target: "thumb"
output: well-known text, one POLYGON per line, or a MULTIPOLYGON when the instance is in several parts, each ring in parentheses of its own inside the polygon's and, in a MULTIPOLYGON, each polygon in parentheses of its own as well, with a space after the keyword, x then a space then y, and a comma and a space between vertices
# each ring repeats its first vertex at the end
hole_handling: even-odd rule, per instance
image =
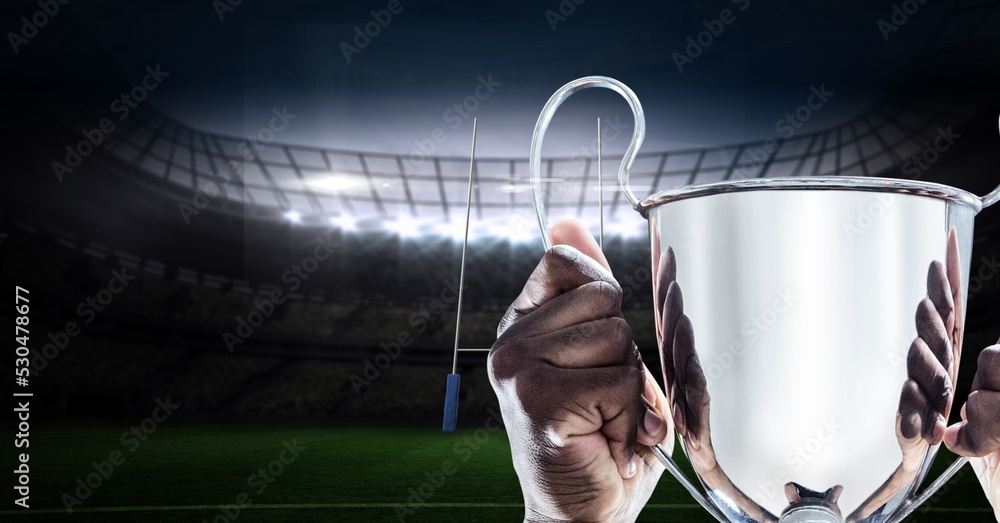
POLYGON ((557 223, 550 228, 552 237, 553 245, 557 245, 561 244, 571 246, 575 248, 582 253, 595 260, 605 268, 610 270, 609 264, 600 247, 593 236, 585 226, 578 221, 574 220, 564 220, 557 223))

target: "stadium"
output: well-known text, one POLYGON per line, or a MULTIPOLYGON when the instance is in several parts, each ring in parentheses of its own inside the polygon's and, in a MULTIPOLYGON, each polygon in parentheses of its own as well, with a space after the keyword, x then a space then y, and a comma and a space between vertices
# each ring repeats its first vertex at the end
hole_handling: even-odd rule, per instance
MULTIPOLYGON (((461 87, 472 94, 447 118, 405 130, 394 147, 342 147, 325 139, 297 140, 310 116, 308 104, 254 105, 241 133, 220 130, 155 101, 184 78, 118 64, 103 51, 124 37, 103 35, 118 14, 90 15, 74 4, 65 8, 7 64, 14 82, 7 86, 11 154, 0 216, 2 275, 8 286, 31 290, 31 509, 7 505, 0 514, 17 521, 507 521, 523 519, 524 504, 486 363, 501 318, 532 272, 543 252, 531 200, 527 148, 490 147, 490 133, 482 134, 476 154, 457 371, 462 376, 455 433, 440 432, 446 377, 451 371, 470 159, 457 153, 470 143, 474 112, 482 133, 511 106, 537 114, 547 95, 570 78, 538 73, 522 81, 538 90, 517 91, 516 81, 489 91, 488 75, 461 87)), ((995 186, 1000 5, 972 0, 937 7, 927 4, 924 20, 905 28, 918 35, 898 53, 909 61, 894 74, 892 84, 851 104, 809 109, 809 84, 789 100, 788 133, 749 133, 748 139, 685 144, 652 135, 632 168, 632 185, 646 194, 686 185, 751 178, 831 176, 882 177, 934 181, 985 194, 995 186)), ((550 219, 576 218, 598 232, 598 198, 603 194, 605 255, 623 289, 623 311, 644 361, 659 369, 646 221, 634 213, 608 173, 613 173, 634 124, 622 105, 608 105, 604 120, 604 183, 597 189, 596 145, 591 140, 594 111, 580 103, 560 154, 543 157, 550 219)), ((986 211, 976 221, 966 334, 956 404, 963 403, 975 373, 977 351, 1000 338, 999 215, 986 211)), ((993 511, 968 467, 913 517, 912 521, 993 521, 993 511)), ((639 520, 712 521, 680 485, 665 475, 639 520)), ((274 13, 245 4, 226 15, 219 37, 263 27, 274 13)), ((585 4, 559 27, 593 27, 608 8, 585 4)), ((338 36, 366 20, 366 6, 335 17, 338 36)), ((4 20, 18 20, 38 6, 5 7, 4 20)), ((395 26, 352 59, 361 64, 395 26)), ((674 79, 670 54, 651 49, 674 79)), ((170 37, 151 28, 142 45, 170 37)), ((549 34, 542 7, 530 12, 549 34)), ((715 8, 689 16, 692 28, 715 8)), ((160 24, 151 13, 135 26, 160 24)), ((253 66, 248 51, 235 69, 253 66)), ((3 322, 14 323, 14 311, 3 312, 3 322)), ((529 136, 533 119, 516 133, 529 136)), ((434 21, 434 7, 418 15, 434 21)), ((944 469, 945 451, 932 470, 944 469)))

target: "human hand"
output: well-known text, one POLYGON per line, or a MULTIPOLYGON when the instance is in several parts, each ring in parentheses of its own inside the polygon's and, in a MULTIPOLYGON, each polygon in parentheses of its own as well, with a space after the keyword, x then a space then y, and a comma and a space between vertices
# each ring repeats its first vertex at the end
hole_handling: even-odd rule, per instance
POLYGON ((648 448, 665 440, 670 432, 666 399, 641 360, 621 311, 621 290, 596 242, 587 230, 575 222, 563 222, 552 227, 554 246, 544 257, 500 323, 497 341, 489 353, 489 376, 497 394, 510 439, 513 460, 525 499, 526 521, 633 521, 648 499, 664 468, 648 448))
POLYGON ((944 438, 947 447, 957 454, 972 457, 971 461, 990 502, 994 508, 996 518, 1000 522, 1000 345, 993 345, 983 350, 978 357, 978 367, 967 403, 962 407, 961 416, 963 421, 947 428, 944 438))

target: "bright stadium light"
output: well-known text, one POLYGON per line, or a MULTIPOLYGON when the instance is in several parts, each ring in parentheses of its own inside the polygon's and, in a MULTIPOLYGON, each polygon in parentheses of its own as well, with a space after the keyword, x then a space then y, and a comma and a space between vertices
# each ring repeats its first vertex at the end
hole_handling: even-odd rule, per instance
POLYGON ((344 175, 331 175, 328 176, 310 179, 306 182, 312 189, 325 192, 339 192, 358 185, 360 181, 357 177, 353 177, 344 175))
POLYGON ((293 223, 301 223, 301 214, 294 210, 290 210, 285 212, 283 216, 288 220, 293 223))
POLYGON ((420 232, 418 223, 412 220, 403 219, 403 220, 399 219, 385 222, 386 228, 403 238, 411 238, 419 236, 420 232))
MULTIPOLYGON (((452 222, 440 223, 434 226, 433 230, 437 234, 448 237, 454 240, 461 241, 464 239, 465 231, 465 224, 453 221, 452 222)), ((473 231, 470 229, 470 239, 473 235, 473 231)))
POLYGON ((507 220, 507 237, 516 242, 520 242, 529 241, 535 237, 538 230, 537 221, 521 215, 510 215, 507 220))
POLYGON ((633 238, 640 237, 645 231, 644 223, 642 224, 637 224, 633 222, 629 222, 617 221, 609 222, 605 221, 605 232, 613 235, 617 235, 626 238, 633 238))
POLYGON ((353 216, 345 215, 340 215, 342 216, 332 217, 330 220, 331 224, 338 227, 344 231, 352 231, 357 229, 357 223, 353 216))

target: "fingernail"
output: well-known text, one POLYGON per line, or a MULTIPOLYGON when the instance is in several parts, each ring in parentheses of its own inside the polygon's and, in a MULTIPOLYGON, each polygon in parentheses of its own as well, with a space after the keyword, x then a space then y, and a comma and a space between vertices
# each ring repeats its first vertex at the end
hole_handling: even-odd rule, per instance
POLYGON ((957 430, 946 430, 945 432, 944 439, 948 447, 953 447, 957 444, 958 440, 957 430))
POLYGON ((680 428, 684 427, 684 422, 682 412, 679 405, 676 403, 674 403, 672 409, 672 413, 674 421, 676 426, 680 428))
POLYGON ((651 436, 659 434, 665 425, 665 421, 660 418, 655 412, 650 409, 647 409, 643 422, 645 431, 651 436))
POLYGON ((934 426, 932 436, 934 442, 938 442, 942 441, 946 433, 947 427, 947 420, 940 414, 938 414, 937 419, 934 426))
POLYGON ((694 450, 700 450, 700 442, 697 438, 697 435, 692 435, 685 440, 688 445, 694 450))
POLYGON ((648 377, 643 390, 643 398, 651 405, 655 405, 656 401, 655 387, 655 382, 651 382, 648 377))
POLYGON ((626 478, 631 478, 636 474, 637 470, 637 462, 636 457, 633 457, 628 464, 626 474, 626 478))

